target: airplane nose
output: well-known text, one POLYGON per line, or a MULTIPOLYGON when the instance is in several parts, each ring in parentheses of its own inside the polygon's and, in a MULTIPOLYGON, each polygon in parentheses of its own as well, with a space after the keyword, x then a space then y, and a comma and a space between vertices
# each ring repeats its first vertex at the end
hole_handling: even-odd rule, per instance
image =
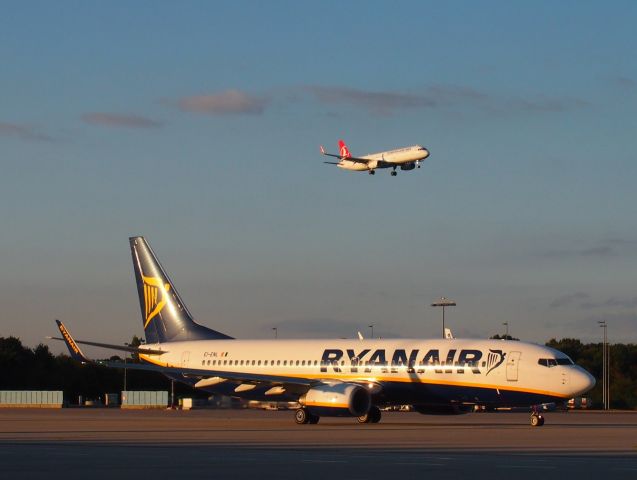
POLYGON ((576 371, 572 372, 571 377, 571 385, 574 391, 572 395, 575 396, 582 394, 590 390, 594 387, 596 383, 596 379, 589 373, 585 370, 578 366, 576 371))

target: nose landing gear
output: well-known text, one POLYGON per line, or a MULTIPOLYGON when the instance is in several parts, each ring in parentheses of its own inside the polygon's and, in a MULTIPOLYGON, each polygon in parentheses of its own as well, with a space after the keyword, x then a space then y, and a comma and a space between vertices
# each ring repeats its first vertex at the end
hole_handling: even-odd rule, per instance
POLYGON ((375 170, 371 169, 373 170, 369 170, 369 175, 375 175, 375 170))
POLYGON ((531 426, 536 427, 540 427, 544 425, 545 419, 536 406, 535 405, 532 409, 531 417, 530 420, 531 426))

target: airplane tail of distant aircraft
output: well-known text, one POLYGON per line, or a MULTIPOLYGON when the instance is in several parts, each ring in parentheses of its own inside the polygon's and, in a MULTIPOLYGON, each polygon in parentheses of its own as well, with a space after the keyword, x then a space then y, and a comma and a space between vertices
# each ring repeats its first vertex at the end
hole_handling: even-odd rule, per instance
POLYGON ((179 341, 209 339, 227 339, 231 337, 196 323, 147 241, 142 236, 129 238, 135 275, 139 298, 145 335, 147 343, 160 343, 172 341, 179 341))
POLYGON ((341 138, 338 142, 339 150, 341 158, 345 159, 350 158, 351 158, 351 154, 347 146, 344 141, 341 138))

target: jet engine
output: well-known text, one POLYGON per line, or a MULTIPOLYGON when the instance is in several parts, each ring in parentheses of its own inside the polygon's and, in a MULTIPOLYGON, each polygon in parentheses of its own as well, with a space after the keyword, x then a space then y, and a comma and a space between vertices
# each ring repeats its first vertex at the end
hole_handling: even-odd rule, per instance
POLYGON ((415 169, 415 163, 411 162, 413 163, 409 163, 401 164, 400 166, 401 170, 402 170, 406 171, 415 169))
POLYGON ((307 408, 307 410, 316 415, 323 416, 351 416, 358 417, 366 414, 369 410, 371 406, 371 397, 369 391, 360 385, 351 383, 336 383, 334 384, 325 384, 314 387, 309 390, 299 399, 299 403, 307 408))
POLYGON ((423 404, 421 405, 413 405, 415 411, 421 414, 426 415, 459 415, 469 413, 473 407, 470 405, 448 404, 423 404))

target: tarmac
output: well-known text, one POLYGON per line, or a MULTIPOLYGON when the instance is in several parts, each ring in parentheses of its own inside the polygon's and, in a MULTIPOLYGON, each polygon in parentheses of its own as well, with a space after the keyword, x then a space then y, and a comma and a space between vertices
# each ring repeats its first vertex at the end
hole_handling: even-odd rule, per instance
POLYGON ((291 411, 218 410, 154 410, 84 409, 77 408, 57 410, 0 409, 0 462, 4 478, 47 478, 56 473, 64 478, 137 478, 141 475, 151 475, 153 479, 197 476, 238 479, 260 477, 315 479, 329 477, 359 479, 430 475, 440 478, 541 478, 593 478, 599 474, 606 478, 637 478, 637 412, 548 412, 545 426, 533 428, 529 424, 529 415, 524 413, 479 413, 457 416, 428 416, 403 412, 384 412, 381 423, 360 425, 354 418, 321 418, 319 425, 296 425, 291 411))

